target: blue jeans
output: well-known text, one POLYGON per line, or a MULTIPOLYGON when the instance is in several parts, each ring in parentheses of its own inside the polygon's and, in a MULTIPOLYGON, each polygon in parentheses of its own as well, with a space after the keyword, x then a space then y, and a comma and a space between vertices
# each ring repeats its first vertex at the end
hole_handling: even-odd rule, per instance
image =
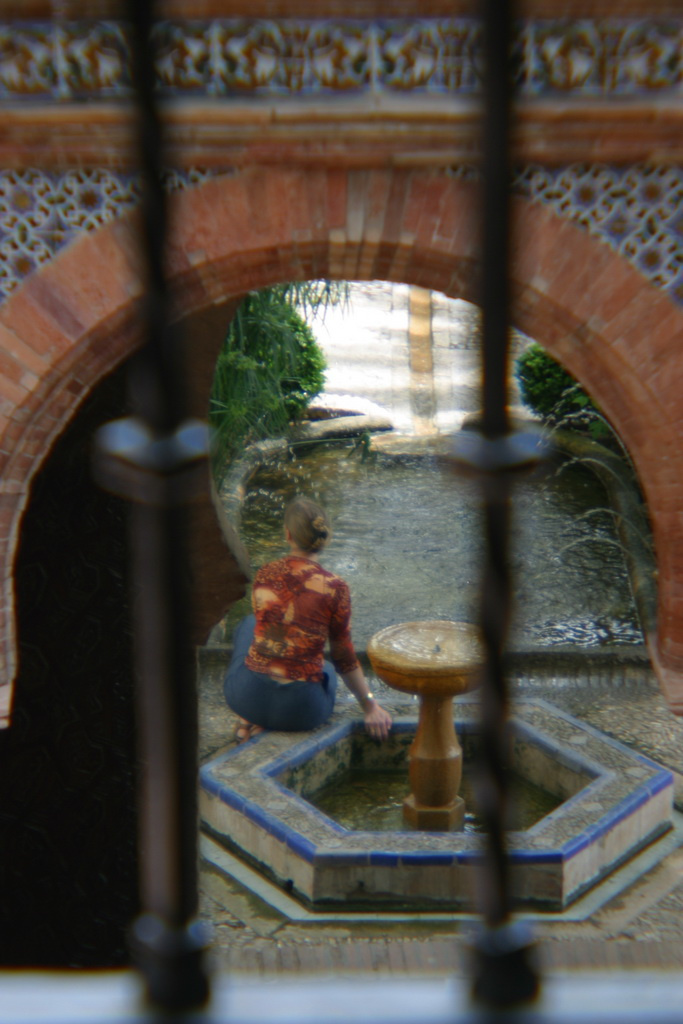
POLYGON ((254 636, 255 618, 253 613, 241 621, 235 630, 233 655, 224 680, 224 693, 227 704, 235 713, 249 722, 269 730, 292 731, 305 731, 313 729, 322 724, 330 717, 334 707, 337 683, 336 671, 330 662, 325 661, 323 666, 325 677, 322 682, 297 681, 286 683, 279 682, 266 675, 252 671, 245 664, 245 659, 254 636))

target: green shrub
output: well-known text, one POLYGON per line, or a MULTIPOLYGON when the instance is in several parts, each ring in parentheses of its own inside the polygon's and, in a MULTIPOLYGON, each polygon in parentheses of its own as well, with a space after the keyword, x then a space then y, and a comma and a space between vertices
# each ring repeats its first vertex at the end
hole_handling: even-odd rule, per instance
POLYGON ((210 402, 210 421, 213 431, 213 458, 215 474, 221 479, 229 462, 244 444, 259 438, 276 436, 285 432, 290 421, 300 418, 310 402, 324 387, 325 359, 311 329, 294 307, 297 296, 288 286, 277 286, 248 294, 236 312, 217 361, 210 402))
POLYGON ((516 360, 516 374, 524 403, 548 425, 577 430, 600 440, 609 438, 612 432, 603 415, 573 376, 569 373, 538 344, 532 343, 516 360))

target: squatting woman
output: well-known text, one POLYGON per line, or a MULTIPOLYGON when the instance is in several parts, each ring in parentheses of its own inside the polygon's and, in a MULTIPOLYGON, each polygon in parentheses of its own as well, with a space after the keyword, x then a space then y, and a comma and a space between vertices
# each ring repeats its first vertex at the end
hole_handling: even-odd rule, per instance
POLYGON ((361 707, 367 731, 375 738, 385 739, 391 727, 391 715, 379 705, 370 692, 352 643, 350 631, 351 602, 347 583, 321 566, 319 558, 332 533, 324 510, 313 501, 299 497, 285 509, 284 528, 290 554, 257 570, 252 589, 253 614, 241 621, 234 635, 234 653, 223 686, 228 706, 240 717, 237 739, 244 740, 264 729, 294 731, 315 729, 329 718, 334 706, 338 672, 361 707), (324 646, 329 640, 331 663, 324 660, 324 646))

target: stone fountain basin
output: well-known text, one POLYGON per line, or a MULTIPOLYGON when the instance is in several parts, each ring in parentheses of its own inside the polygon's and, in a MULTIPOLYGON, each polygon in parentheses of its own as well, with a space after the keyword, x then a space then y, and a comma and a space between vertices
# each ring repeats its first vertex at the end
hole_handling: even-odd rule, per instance
POLYGON ((435 696, 446 698, 472 690, 478 686, 483 654, 478 629, 469 623, 435 620, 402 623, 386 627, 369 640, 367 651, 374 672, 394 689, 412 694, 435 696))
MULTIPOLYGON (((353 710, 335 713, 329 724, 309 734, 266 733, 203 766, 200 773, 200 809, 204 827, 227 846, 314 909, 342 905, 345 910, 375 908, 470 909, 482 855, 482 836, 457 832, 366 832, 346 829, 314 807, 305 797, 349 767, 354 736, 362 726, 353 710)), ((554 910, 563 908, 672 826, 673 778, 669 771, 539 699, 516 702, 511 726, 513 767, 519 774, 563 799, 561 805, 526 831, 508 833, 512 887, 519 904, 554 910)), ((456 708, 456 727, 463 737, 476 731, 480 711, 474 701, 464 701, 456 708)), ((396 743, 368 745, 377 768, 390 767, 386 761, 403 755, 396 743)), ((416 719, 397 719, 395 736, 415 731, 416 719)))

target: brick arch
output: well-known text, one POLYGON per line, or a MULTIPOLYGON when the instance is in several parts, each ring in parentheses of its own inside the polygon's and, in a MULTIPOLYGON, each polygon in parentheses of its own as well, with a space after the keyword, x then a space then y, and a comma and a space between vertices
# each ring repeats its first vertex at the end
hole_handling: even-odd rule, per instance
MULTIPOLYGON (((227 323, 231 301, 247 290, 294 278, 382 279, 420 285, 476 301, 478 235, 476 186, 434 171, 256 168, 231 176, 218 177, 176 196, 168 266, 176 317, 193 325, 187 341, 194 359, 209 366, 214 357, 211 327, 227 323)), ((514 202, 513 319, 520 328, 543 343, 587 386, 623 437, 634 458, 652 511, 659 568, 659 626, 650 648, 670 705, 683 713, 683 581, 683 521, 678 517, 683 497, 680 446, 683 424, 676 391, 676 360, 683 358, 683 313, 605 245, 538 204, 519 198, 514 202)), ((139 345, 136 315, 141 292, 136 268, 135 214, 130 214, 94 233, 82 236, 29 278, 0 309, 0 458, 3 464, 0 497, 0 559, 5 581, 0 610, 0 653, 6 694, 15 670, 12 569, 31 478, 91 387, 139 345)))

